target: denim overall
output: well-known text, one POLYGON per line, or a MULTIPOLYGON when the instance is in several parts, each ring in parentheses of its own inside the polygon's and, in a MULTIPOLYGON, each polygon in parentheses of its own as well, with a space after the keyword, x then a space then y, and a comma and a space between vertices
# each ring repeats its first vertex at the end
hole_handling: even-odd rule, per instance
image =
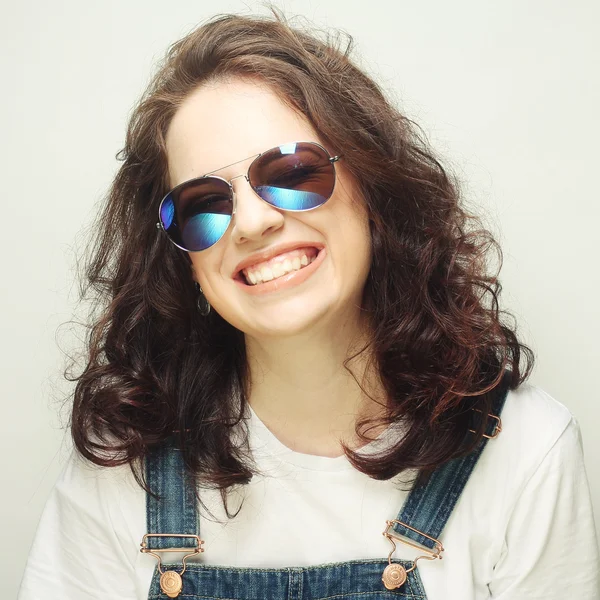
MULTIPOLYGON (((188 600, 341 600, 427 599, 418 569, 413 561, 392 559, 392 547, 389 558, 356 560, 303 567, 268 568, 251 568, 207 565, 191 561, 183 568, 181 560, 177 563, 159 562, 154 572, 149 591, 149 600, 165 600, 170 597, 188 600), (398 588, 389 589, 383 582, 382 575, 389 564, 393 581, 400 571, 400 581, 404 581, 398 588), (160 587, 161 571, 167 577, 174 576, 182 590, 169 591, 169 581, 163 580, 168 596, 160 587)), ((489 438, 495 437, 501 430, 499 417, 508 391, 509 372, 506 372, 500 385, 495 388, 493 406, 485 436, 474 451, 467 456, 452 460, 435 471, 425 486, 413 488, 395 519, 382 524, 382 532, 386 525, 395 540, 415 546, 415 557, 428 555, 435 558, 443 548, 438 539, 489 438)), ((162 534, 143 538, 142 552, 163 552, 167 549, 179 548, 193 552, 198 546, 199 524, 194 489, 186 483, 185 472, 179 453, 172 445, 166 444, 146 458, 146 477, 151 490, 164 498, 158 501, 147 493, 146 498, 148 534, 162 534), (191 537, 177 537, 180 533, 191 537)))

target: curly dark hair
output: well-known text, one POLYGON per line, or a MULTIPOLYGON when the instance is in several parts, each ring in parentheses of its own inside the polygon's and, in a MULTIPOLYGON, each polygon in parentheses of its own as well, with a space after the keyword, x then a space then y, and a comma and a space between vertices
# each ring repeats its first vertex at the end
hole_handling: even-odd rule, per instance
MULTIPOLYGON (((65 376, 76 383, 70 425, 75 447, 87 459, 103 467, 129 463, 138 483, 147 490, 141 461, 148 451, 170 438, 180 446, 189 474, 200 484, 220 490, 227 511, 226 492, 230 486, 247 483, 256 471, 246 445, 230 434, 244 417, 248 394, 248 377, 244 335, 213 310, 206 319, 198 314, 189 257, 156 231, 158 204, 169 188, 164 135, 177 109, 192 90, 210 81, 241 77, 258 80, 306 117, 326 143, 344 152, 345 168, 354 176, 369 211, 373 259, 363 295, 374 333, 368 345, 389 401, 386 415, 376 425, 404 420, 411 425, 385 456, 369 457, 343 447, 353 467, 381 481, 413 468, 424 476, 449 460, 472 450, 482 438, 491 404, 491 393, 508 370, 513 390, 529 376, 534 358, 532 350, 517 340, 515 318, 499 308, 499 269, 490 269, 489 251, 495 249, 502 264, 501 249, 479 219, 461 206, 458 184, 435 158, 419 128, 388 101, 379 86, 350 60, 352 37, 292 26, 277 9, 272 17, 218 15, 172 45, 130 119, 125 145, 117 156, 122 161, 97 222, 82 286, 82 298, 92 296, 100 310, 89 326, 85 366, 77 377, 66 370, 65 376)), ((364 440, 365 425, 374 426, 373 418, 357 422, 356 433, 364 440)))

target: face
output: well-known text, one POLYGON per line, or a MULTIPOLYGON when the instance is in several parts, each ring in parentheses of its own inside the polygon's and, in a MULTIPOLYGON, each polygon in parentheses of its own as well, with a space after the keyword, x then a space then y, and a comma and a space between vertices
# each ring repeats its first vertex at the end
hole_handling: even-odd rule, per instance
MULTIPOLYGON (((336 325, 359 316, 364 286, 371 263, 370 235, 367 212, 363 201, 359 199, 356 184, 343 165, 343 158, 335 163, 336 182, 332 197, 323 205, 305 212, 288 212, 270 205, 258 196, 244 177, 252 160, 257 154, 286 143, 304 141, 321 143, 333 157, 334 149, 328 148, 305 118, 282 102, 265 84, 236 80, 205 85, 188 96, 176 113, 167 132, 166 140, 170 185, 174 187, 184 181, 210 173, 232 182, 236 203, 236 211, 223 237, 214 245, 200 252, 190 252, 192 274, 215 311, 236 328, 253 337, 288 336, 322 325, 336 325), (258 285, 247 285, 243 273, 234 276, 240 263, 258 253, 290 245, 306 246, 308 263, 297 271, 258 285), (313 263, 309 261, 319 252, 313 263)), ((295 256, 301 257, 302 252, 297 250, 289 257, 292 263, 295 256)), ((270 264, 285 264, 283 255, 270 264)))

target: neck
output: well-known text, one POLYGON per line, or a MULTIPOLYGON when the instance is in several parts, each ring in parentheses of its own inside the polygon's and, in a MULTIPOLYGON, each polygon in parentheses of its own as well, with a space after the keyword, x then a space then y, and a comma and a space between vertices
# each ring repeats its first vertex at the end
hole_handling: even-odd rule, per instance
MULTIPOLYGON (((305 332, 292 336, 261 339, 246 337, 246 346, 250 375, 249 403, 259 418, 284 445, 297 452, 333 457, 343 455, 342 441, 355 450, 365 444, 354 434, 357 418, 378 416, 385 413, 385 395, 369 348, 346 364, 356 379, 344 367, 343 362, 363 347, 369 338, 369 330, 364 323, 346 323, 334 328, 305 332), (373 399, 369 398, 361 389, 359 383, 373 399)), ((372 438, 376 437, 385 427, 380 427, 367 433, 372 438)))

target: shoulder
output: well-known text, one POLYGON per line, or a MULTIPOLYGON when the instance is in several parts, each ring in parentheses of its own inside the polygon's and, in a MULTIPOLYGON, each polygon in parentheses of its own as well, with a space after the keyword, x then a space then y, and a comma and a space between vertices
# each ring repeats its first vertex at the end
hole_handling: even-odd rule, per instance
POLYGON ((514 390, 509 390, 501 414, 502 430, 497 438, 488 441, 482 457, 494 462, 510 463, 526 477, 539 465, 556 444, 563 444, 562 440, 567 430, 578 430, 578 425, 574 416, 567 407, 541 388, 530 383, 525 383, 514 390))
POLYGON ((90 462, 73 449, 65 463, 48 501, 50 510, 54 508, 62 521, 71 520, 90 527, 92 523, 101 528, 108 535, 112 535, 118 544, 128 548, 132 537, 139 537, 140 530, 144 527, 145 505, 145 492, 137 482, 128 464, 112 467, 99 466, 90 462))
POLYGON ((136 598, 134 575, 136 564, 140 560, 139 545, 143 533, 145 514, 145 497, 142 488, 137 484, 129 466, 103 467, 94 465, 72 450, 68 455, 58 478, 47 500, 38 524, 21 585, 20 599, 45 597, 68 598, 114 597, 114 590, 121 590, 120 598, 136 598), (110 565, 111 577, 106 578, 106 565, 110 565))
POLYGON ((481 495, 489 499, 495 497, 492 502, 501 501, 502 505, 496 507, 507 516, 516 500, 535 473, 546 465, 558 462, 563 472, 577 468, 583 459, 579 426, 575 418, 568 408, 541 388, 527 382, 514 390, 509 390, 501 415, 502 429, 497 438, 489 440, 472 475, 472 488, 487 490, 481 495))
POLYGON ((500 462, 511 467, 523 482, 529 479, 550 453, 568 453, 575 450, 580 441, 579 426, 574 416, 567 407, 538 386, 525 382, 515 390, 509 390, 504 407, 500 416, 502 421, 502 430, 497 439, 490 440, 484 454, 489 460, 496 463, 496 468, 501 468, 500 462))
POLYGON ((590 492, 586 472, 579 424, 568 408, 539 387, 524 383, 516 390, 509 392, 505 409, 501 414, 503 429, 498 438, 489 441, 482 455, 478 482, 482 485, 472 488, 472 496, 482 496, 488 518, 487 528, 493 532, 492 553, 494 564, 489 576, 489 587, 494 596, 527 597, 554 597, 556 569, 578 573, 571 590, 578 599, 596 597, 593 590, 598 590, 598 550, 590 492), (581 553, 565 553, 565 548, 580 547, 581 553))
POLYGON ((506 401, 501 414, 503 430, 499 437, 511 438, 512 443, 520 440, 524 443, 533 443, 536 448, 551 445, 557 440, 573 420, 573 416, 567 407, 539 387, 529 383, 524 383, 516 389, 508 391, 506 401))
POLYGON ((78 495, 93 494, 99 498, 110 499, 117 493, 124 490, 134 489, 139 486, 135 480, 132 470, 128 464, 111 467, 101 466, 93 463, 85 458, 74 449, 72 449, 66 459, 56 484, 57 490, 69 490, 70 494, 78 495))
MULTIPOLYGON (((548 526, 561 515, 566 521, 575 513, 591 514, 579 425, 567 407, 538 386, 526 383, 513 390, 509 390, 501 413, 502 429, 497 437, 488 441, 469 479, 448 525, 457 540, 467 529, 471 532, 470 539, 488 559, 487 568, 490 573, 504 551, 511 531, 518 530, 519 534, 531 535, 542 541, 547 535, 546 524, 536 524, 535 519, 546 513, 554 517, 548 517, 548 526), (529 515, 516 525, 515 515, 529 515)), ((513 541, 511 554, 516 554, 513 541)))

